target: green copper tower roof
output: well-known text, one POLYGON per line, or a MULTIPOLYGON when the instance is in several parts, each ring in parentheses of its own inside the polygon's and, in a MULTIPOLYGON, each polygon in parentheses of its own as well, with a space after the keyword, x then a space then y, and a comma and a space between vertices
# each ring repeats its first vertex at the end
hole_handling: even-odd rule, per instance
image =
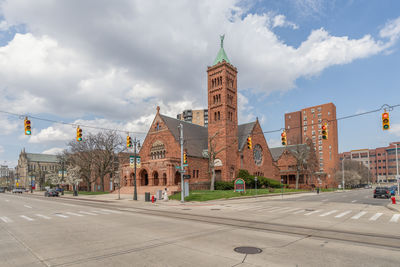
POLYGON ((214 61, 213 65, 215 65, 221 62, 223 62, 223 60, 227 62, 227 63, 231 63, 230 62, 225 52, 223 47, 223 43, 224 37, 226 35, 222 35, 220 36, 221 42, 221 46, 216 58, 214 61))

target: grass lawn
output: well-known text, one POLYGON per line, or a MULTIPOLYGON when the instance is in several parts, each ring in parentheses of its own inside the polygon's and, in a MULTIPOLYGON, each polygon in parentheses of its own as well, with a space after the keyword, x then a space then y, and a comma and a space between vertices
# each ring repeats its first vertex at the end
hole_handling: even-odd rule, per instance
MULTIPOLYGON (((82 191, 78 191, 78 195, 97 195, 108 194, 111 192, 103 192, 99 191, 93 192, 82 191)), ((73 194, 73 191, 64 191, 65 194, 73 194)))
MULTIPOLYGON (((231 190, 216 190, 212 191, 206 190, 199 190, 191 191, 188 197, 185 198, 186 201, 205 201, 219 199, 225 199, 234 197, 247 196, 256 196, 256 189, 246 189, 246 193, 242 194, 231 190)), ((270 192, 269 189, 257 189, 257 195, 261 195, 275 193, 281 194, 281 189, 274 189, 273 192, 270 192)), ((293 192, 307 192, 307 190, 295 189, 284 189, 284 193, 293 192)), ((178 193, 169 197, 171 198, 169 199, 180 200, 182 194, 178 193)))

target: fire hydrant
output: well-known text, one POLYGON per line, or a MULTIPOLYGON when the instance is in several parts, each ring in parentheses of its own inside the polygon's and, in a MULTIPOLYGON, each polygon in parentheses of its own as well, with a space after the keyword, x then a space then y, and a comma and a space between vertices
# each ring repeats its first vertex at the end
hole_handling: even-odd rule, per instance
POLYGON ((151 199, 152 203, 156 202, 155 201, 154 194, 151 199))
POLYGON ((391 197, 392 203, 392 204, 396 204, 396 200, 395 196, 393 196, 391 197))

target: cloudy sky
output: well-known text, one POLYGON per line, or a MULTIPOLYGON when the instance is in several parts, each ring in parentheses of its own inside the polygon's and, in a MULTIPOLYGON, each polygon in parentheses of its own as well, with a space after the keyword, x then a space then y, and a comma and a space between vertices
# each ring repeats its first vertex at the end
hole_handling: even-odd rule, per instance
MULTIPOLYGON (((284 113, 332 101, 336 105, 338 118, 380 108, 383 104, 393 105, 400 104, 400 44, 400 2, 396 0, 340 1, 302 0, 250 1, 222 0, 185 1, 85 0, 0 0, 0 111, 48 119, 43 121, 32 118, 33 134, 29 137, 23 135, 23 117, 0 113, 0 163, 15 166, 20 151, 54 153, 64 148, 66 142, 74 138, 75 129, 71 126, 50 122, 57 121, 133 131, 142 141, 159 105, 162 113, 174 117, 183 109, 206 108, 206 69, 214 60, 219 48, 219 34, 225 34, 225 50, 231 62, 238 68, 239 106, 239 122, 244 123, 259 118, 264 131, 276 130, 284 127, 284 113)), ((381 146, 400 139, 400 106, 391 112, 392 131, 383 132, 380 127, 380 112, 339 122, 339 151, 381 146)), ((271 147, 279 145, 279 132, 265 135, 271 147)))

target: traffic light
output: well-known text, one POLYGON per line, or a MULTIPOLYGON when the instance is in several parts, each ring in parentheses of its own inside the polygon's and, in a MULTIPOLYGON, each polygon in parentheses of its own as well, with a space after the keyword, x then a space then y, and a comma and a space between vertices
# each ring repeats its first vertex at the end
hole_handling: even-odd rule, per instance
POLYGON ((187 154, 188 153, 184 152, 183 157, 183 164, 187 164, 187 154))
POLYGON ((385 111, 386 112, 382 113, 382 129, 385 130, 389 130, 390 128, 389 113, 385 111))
POLYGON ((285 129, 281 134, 281 137, 282 145, 285 145, 286 147, 287 143, 287 137, 285 129))
POLYGON ((76 139, 78 142, 82 141, 82 129, 78 126, 76 130, 76 139))
POLYGON ((131 148, 132 146, 132 141, 130 136, 128 134, 127 139, 126 141, 127 143, 126 142, 127 148, 131 148))
POLYGON ((327 140, 328 138, 328 126, 326 122, 325 124, 323 124, 321 128, 322 130, 322 139, 327 140))
POLYGON ((247 138, 247 145, 248 149, 252 149, 252 140, 250 136, 247 138))
POLYGON ((28 118, 27 116, 24 121, 25 136, 26 135, 31 135, 31 123, 29 119, 28 118))

